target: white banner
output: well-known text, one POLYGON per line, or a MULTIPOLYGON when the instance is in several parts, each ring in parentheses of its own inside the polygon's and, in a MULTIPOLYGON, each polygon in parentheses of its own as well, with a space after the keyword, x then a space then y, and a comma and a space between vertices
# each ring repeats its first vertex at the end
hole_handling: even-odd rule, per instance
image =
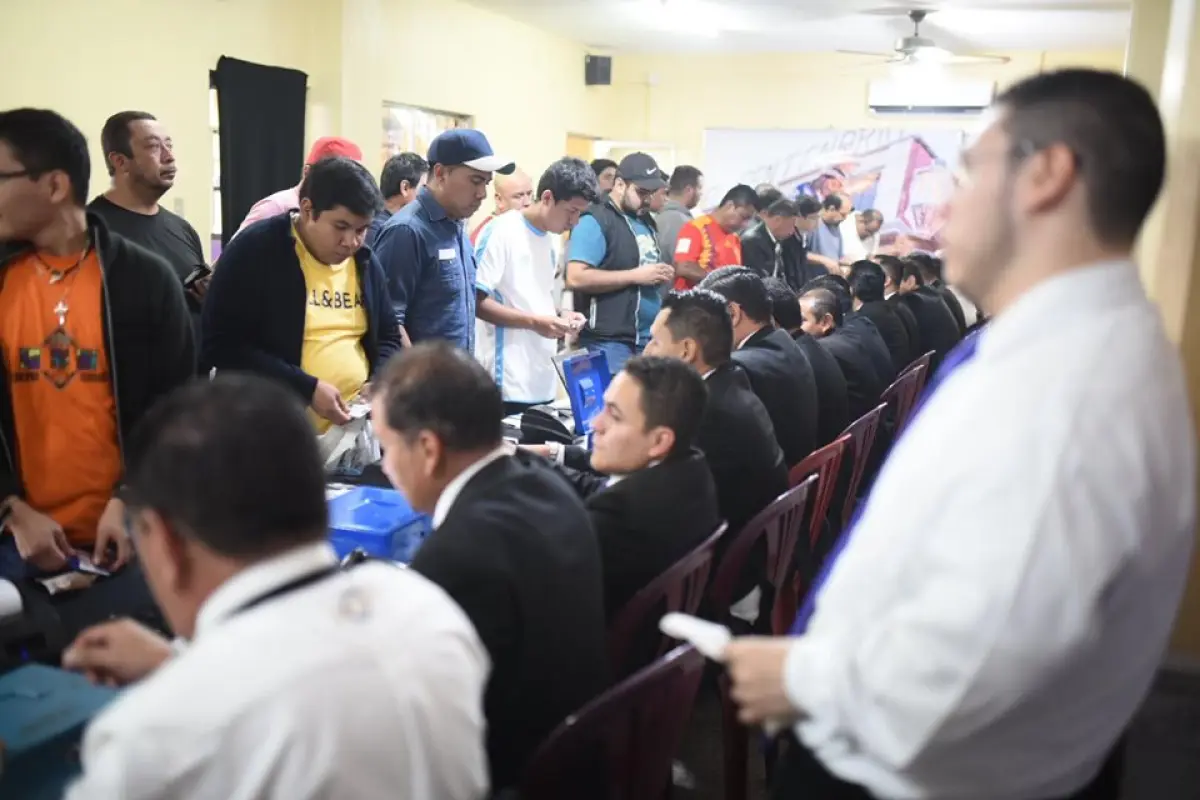
POLYGON ((905 253, 915 248, 937 251, 946 209, 953 187, 953 174, 966 136, 962 130, 915 130, 866 128, 854 130, 757 130, 711 129, 705 131, 704 156, 705 191, 701 206, 706 209, 714 208, 729 189, 739 183, 752 185, 773 184, 791 199, 806 195, 820 199, 835 191, 850 194, 856 210, 875 208, 885 217, 880 242, 886 249, 905 253))

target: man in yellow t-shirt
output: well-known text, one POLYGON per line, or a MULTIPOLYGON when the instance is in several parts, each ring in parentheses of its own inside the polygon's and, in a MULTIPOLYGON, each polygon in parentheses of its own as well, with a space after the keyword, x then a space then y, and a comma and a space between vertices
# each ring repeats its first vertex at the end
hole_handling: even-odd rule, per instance
POLYGON ((401 346, 400 330, 393 313, 381 265, 363 242, 371 220, 382 205, 382 198, 371 174, 358 163, 345 158, 328 158, 311 166, 300 188, 299 212, 281 214, 250 226, 231 241, 215 270, 204 307, 201 363, 206 372, 210 369, 248 371, 270 376, 292 387, 305 402, 318 433, 350 421, 349 404, 362 393, 372 374, 401 346))

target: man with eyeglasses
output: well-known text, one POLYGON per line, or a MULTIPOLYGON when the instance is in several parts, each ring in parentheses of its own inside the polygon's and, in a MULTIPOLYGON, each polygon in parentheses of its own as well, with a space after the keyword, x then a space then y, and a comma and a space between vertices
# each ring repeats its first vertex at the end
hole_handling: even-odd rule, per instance
POLYGON ((626 156, 619 165, 612 191, 591 206, 572 233, 569 245, 566 287, 574 292, 576 309, 586 315, 588 323, 580 335, 579 343, 591 351, 605 352, 611 374, 618 372, 629 358, 641 352, 650 337, 650 328, 662 305, 658 286, 674 278, 674 268, 664 262, 658 247, 654 220, 638 212, 649 204, 654 193, 666 186, 656 161, 649 154, 638 152, 626 156))

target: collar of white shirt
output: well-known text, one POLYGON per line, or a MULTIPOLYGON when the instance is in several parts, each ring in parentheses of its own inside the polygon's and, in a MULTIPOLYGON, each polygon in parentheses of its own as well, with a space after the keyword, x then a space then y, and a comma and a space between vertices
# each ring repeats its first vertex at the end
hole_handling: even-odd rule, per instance
POLYGON ((439 497, 435 505, 432 521, 433 529, 439 527, 445 519, 461 491, 471 479, 490 463, 508 454, 508 448, 503 444, 467 467, 448 483, 439 497))
POLYGON ((199 637, 203 631, 216 625, 234 613, 241 606, 289 582, 321 569, 336 565, 337 557, 331 546, 325 540, 317 543, 301 546, 243 569, 217 588, 203 604, 198 612, 195 629, 195 638, 199 637))

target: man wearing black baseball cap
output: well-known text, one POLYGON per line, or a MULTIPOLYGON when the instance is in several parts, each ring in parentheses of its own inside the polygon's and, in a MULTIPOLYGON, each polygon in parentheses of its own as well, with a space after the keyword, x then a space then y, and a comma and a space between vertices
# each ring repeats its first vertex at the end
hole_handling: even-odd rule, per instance
POLYGON ((588 322, 580 337, 580 344, 590 350, 605 352, 611 374, 615 374, 631 356, 641 352, 650 336, 650 327, 661 306, 661 297, 656 287, 675 278, 673 267, 662 262, 653 221, 649 214, 641 214, 655 192, 666 186, 656 162, 649 154, 637 152, 626 156, 620 163, 612 191, 590 207, 572 233, 569 245, 566 284, 574 293, 576 308, 587 316, 588 322))
POLYGON ((462 128, 442 132, 433 140, 428 151, 429 173, 427 185, 419 190, 415 200, 387 220, 374 245, 388 278, 388 286, 398 323, 405 328, 412 343, 432 339, 446 339, 473 353, 474 340, 476 260, 464 227, 466 222, 480 207, 494 172, 505 175, 515 171, 515 163, 496 156, 483 132, 462 128))

